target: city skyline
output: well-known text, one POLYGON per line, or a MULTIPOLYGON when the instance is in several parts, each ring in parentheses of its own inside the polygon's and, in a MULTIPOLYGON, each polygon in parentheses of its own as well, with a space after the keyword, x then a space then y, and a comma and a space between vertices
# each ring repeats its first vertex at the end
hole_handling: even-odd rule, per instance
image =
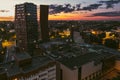
MULTIPOLYGON (((13 0, 9 2, 7 1, 9 0, 4 0, 4 2, 3 0, 1 4, 0 2, 0 21, 8 21, 8 20, 12 21, 14 20, 15 10, 15 5, 17 4, 21 4, 27 2, 31 2, 37 5, 38 6, 43 4, 45 5, 49 5, 49 20, 120 20, 120 8, 119 10, 120 4, 120 0, 96 0, 92 1, 86 0, 87 1, 82 0, 78 0, 72 1, 74 0, 69 0, 69 2, 65 0, 58 1, 56 0, 47 0, 49 1, 39 0, 40 1, 36 0, 13 0)), ((38 9, 39 11, 39 6, 38 9)))

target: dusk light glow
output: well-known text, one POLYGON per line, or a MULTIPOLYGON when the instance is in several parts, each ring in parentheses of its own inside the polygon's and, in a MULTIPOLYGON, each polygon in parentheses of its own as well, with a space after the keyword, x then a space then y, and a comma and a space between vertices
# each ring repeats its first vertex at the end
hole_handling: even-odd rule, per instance
POLYGON ((61 1, 55 0, 13 0, 9 1, 7 0, 3 0, 0 4, 0 21, 14 21, 14 17, 15 5, 17 4, 21 4, 25 2, 31 2, 37 5, 45 4, 46 5, 57 5, 57 6, 61 5, 63 7, 59 9, 62 9, 64 10, 62 10, 56 9, 57 8, 59 7, 54 8, 55 10, 53 10, 54 14, 49 14, 49 20, 120 20, 120 8, 119 10, 120 4, 120 0, 102 0, 104 1, 96 0, 92 1, 88 0, 84 1, 85 0, 68 0, 70 1, 64 0, 59 0, 61 1), (70 4, 71 7, 75 9, 71 11, 71 10, 69 12, 69 8, 70 9, 72 9, 68 7, 64 9, 63 8, 66 4, 70 4), (79 7, 79 10, 76 10, 75 6, 78 5, 78 4, 80 5, 76 7, 79 7), (58 10, 59 10, 59 12, 55 11, 58 10), (65 12, 63 11, 67 11, 68 12, 65 12))

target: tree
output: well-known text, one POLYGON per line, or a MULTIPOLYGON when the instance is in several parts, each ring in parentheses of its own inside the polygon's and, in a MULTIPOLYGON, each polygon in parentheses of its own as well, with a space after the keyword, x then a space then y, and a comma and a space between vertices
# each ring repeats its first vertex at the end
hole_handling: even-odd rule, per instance
POLYGON ((110 39, 106 39, 104 45, 111 48, 118 49, 119 45, 119 41, 117 40, 110 39))
POLYGON ((101 39, 106 37, 106 33, 105 32, 100 34, 99 33, 98 37, 101 38, 101 39))
POLYGON ((120 80, 120 76, 118 76, 112 79, 113 80, 120 80))

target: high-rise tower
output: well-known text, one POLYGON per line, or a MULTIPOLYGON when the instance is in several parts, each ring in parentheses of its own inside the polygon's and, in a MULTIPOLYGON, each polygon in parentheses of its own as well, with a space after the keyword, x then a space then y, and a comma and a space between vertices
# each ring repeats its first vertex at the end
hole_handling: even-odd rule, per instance
POLYGON ((40 5, 40 23, 41 37, 42 41, 46 42, 47 41, 49 40, 49 35, 48 22, 48 7, 49 9, 48 5, 40 5))
POLYGON ((31 3, 25 3, 23 4, 19 4, 15 6, 15 22, 16 30, 17 42, 17 46, 22 50, 29 50, 34 49, 32 48, 36 46, 34 44, 38 39, 38 29, 37 14, 37 6, 35 4, 31 3))

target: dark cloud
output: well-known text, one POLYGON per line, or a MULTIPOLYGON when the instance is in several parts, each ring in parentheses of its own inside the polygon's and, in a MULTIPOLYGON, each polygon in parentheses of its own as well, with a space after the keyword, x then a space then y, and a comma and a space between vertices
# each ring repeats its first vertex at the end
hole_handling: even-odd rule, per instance
MULTIPOLYGON (((49 10, 50 8, 49 13, 52 14, 61 13, 62 12, 67 13, 75 11, 90 11, 95 10, 99 8, 100 9, 104 9, 105 8, 106 9, 115 7, 114 6, 114 4, 116 4, 120 3, 120 0, 104 0, 100 1, 96 2, 98 3, 87 5, 89 6, 81 7, 81 3, 79 4, 75 4, 75 6, 74 6, 70 4, 59 5, 55 4, 49 5, 49 10), (106 7, 103 6, 105 3, 106 7)), ((85 3, 86 3, 86 2, 85 1, 85 3)))
POLYGON ((120 17, 120 11, 116 11, 112 12, 106 12, 96 13, 91 16, 86 16, 89 17, 99 16, 110 17, 120 17))
POLYGON ((98 2, 106 5, 106 8, 113 8, 114 6, 114 4, 116 4, 120 3, 120 0, 110 0, 106 1, 100 1, 98 2))
POLYGON ((49 10, 50 8, 49 12, 50 14, 54 14, 63 12, 66 13, 76 11, 91 11, 95 9, 97 9, 101 6, 103 5, 99 3, 100 4, 93 4, 89 5, 86 7, 81 8, 81 4, 77 4, 74 6, 73 6, 70 4, 59 5, 55 4, 49 5, 49 10))
POLYGON ((76 4, 76 6, 72 6, 71 4, 66 4, 62 5, 52 4, 53 5, 49 5, 49 9, 50 9, 49 13, 52 14, 61 13, 62 12, 66 13, 75 11, 76 10, 80 10, 80 4, 76 4))
POLYGON ((80 10, 81 4, 76 4, 76 7, 75 7, 77 11, 80 10))
POLYGON ((103 5, 101 4, 90 4, 89 6, 85 7, 84 7, 80 10, 84 10, 93 11, 91 10, 97 9, 101 6, 103 5))
POLYGON ((0 10, 0 12, 9 12, 9 10, 0 10))

